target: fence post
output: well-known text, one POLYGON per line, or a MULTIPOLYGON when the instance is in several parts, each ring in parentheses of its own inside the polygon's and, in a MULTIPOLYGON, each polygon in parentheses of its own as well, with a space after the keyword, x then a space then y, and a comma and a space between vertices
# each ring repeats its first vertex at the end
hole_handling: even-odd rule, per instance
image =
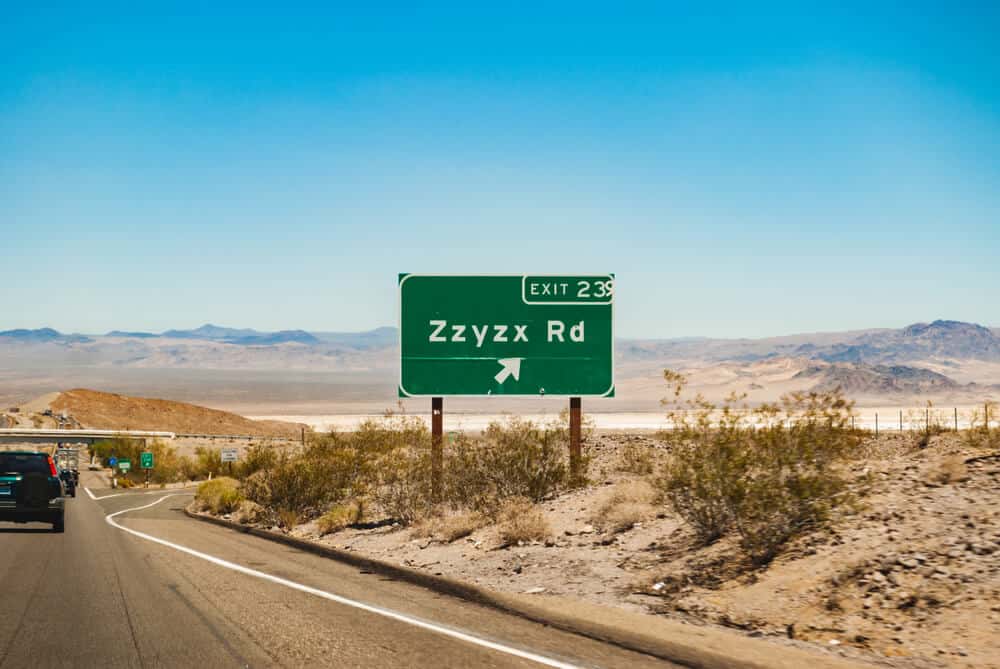
POLYGON ((879 430, 878 419, 878 414, 876 411, 875 416, 875 435, 877 438, 879 430))
POLYGON ((899 429, 901 433, 903 430, 903 425, 902 412, 900 409, 899 414, 899 429))

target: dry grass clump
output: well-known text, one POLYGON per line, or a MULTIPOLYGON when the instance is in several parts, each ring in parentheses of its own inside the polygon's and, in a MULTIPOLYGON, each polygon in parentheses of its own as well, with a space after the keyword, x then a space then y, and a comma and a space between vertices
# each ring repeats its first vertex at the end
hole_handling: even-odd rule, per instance
POLYGON ((283 509, 285 508, 276 510, 275 515, 279 527, 290 530, 300 523, 300 513, 292 509, 283 509))
POLYGON ((477 530, 489 524, 489 519, 481 513, 474 511, 465 511, 441 516, 435 516, 423 519, 414 526, 410 535, 415 538, 432 538, 446 543, 450 543, 456 540, 470 535, 477 530))
POLYGON ((237 509, 244 500, 239 488, 239 482, 234 479, 226 477, 219 477, 199 485, 195 497, 200 507, 215 514, 231 513, 237 509))
POLYGON ((922 478, 924 482, 930 485, 944 485, 952 483, 966 481, 969 477, 968 469, 962 457, 957 455, 950 455, 932 463, 924 470, 922 478))
POLYGON ((655 468, 655 449, 645 444, 628 443, 621 450, 618 462, 618 470, 623 472, 641 476, 652 474, 655 468))
POLYGON ((655 505, 659 493, 647 482, 639 480, 619 483, 607 494, 602 499, 590 517, 591 522, 601 529, 617 533, 627 531, 638 523, 654 518, 657 512, 655 505))
POLYGON ((326 535, 362 521, 363 515, 363 505, 357 500, 351 500, 346 503, 335 505, 324 514, 318 518, 317 523, 318 528, 321 535, 326 535))
POLYGON ((551 536, 551 529, 541 509, 526 498, 512 498, 504 503, 498 515, 498 524, 499 536, 504 545, 512 545, 521 542, 539 541, 551 536))

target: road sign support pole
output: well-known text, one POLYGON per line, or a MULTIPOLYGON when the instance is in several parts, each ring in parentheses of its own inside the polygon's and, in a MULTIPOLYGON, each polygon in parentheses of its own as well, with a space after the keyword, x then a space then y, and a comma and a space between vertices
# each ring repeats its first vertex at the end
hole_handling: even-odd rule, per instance
POLYGON ((571 476, 574 482, 578 482, 581 475, 581 466, 582 462, 581 451, 581 425, 582 403, 580 397, 571 397, 569 417, 570 442, 569 446, 570 452, 570 468, 571 476))
POLYGON ((436 502, 440 502, 442 495, 443 444, 443 397, 432 397, 431 435, 432 499, 436 502))

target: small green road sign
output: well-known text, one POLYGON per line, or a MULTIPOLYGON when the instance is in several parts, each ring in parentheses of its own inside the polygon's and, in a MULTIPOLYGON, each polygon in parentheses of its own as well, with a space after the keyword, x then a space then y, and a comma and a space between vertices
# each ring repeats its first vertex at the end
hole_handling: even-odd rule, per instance
POLYGON ((150 469, 154 468, 154 456, 152 452, 142 452, 140 456, 140 467, 143 469, 150 469))
POLYGON ((614 275, 527 275, 463 276, 399 274, 401 371, 398 391, 401 397, 424 396, 614 396, 613 315, 614 275))
POLYGON ((131 467, 131 460, 118 460, 118 469, 122 472, 126 472, 130 471, 131 467))

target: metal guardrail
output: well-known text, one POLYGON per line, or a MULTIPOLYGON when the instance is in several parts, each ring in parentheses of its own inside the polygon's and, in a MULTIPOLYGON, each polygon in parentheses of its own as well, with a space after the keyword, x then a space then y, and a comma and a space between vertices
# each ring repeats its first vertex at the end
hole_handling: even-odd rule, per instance
POLYGON ((153 438, 172 439, 176 436, 174 432, 157 431, 117 430, 83 429, 17 428, 2 428, 0 432, 0 437, 13 437, 60 438, 64 437, 68 440, 74 438, 82 438, 93 439, 122 437, 131 438, 153 438))

